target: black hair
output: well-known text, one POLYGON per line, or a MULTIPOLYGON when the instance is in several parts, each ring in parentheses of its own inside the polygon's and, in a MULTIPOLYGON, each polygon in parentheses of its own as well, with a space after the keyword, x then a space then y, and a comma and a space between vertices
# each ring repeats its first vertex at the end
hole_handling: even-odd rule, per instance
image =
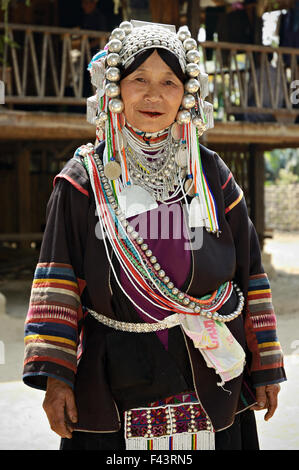
POLYGON ((178 58, 171 52, 165 49, 161 48, 151 48, 142 51, 137 54, 134 58, 133 62, 126 68, 121 69, 121 79, 125 78, 130 74, 134 72, 141 64, 145 62, 148 57, 150 57, 152 53, 156 50, 160 57, 171 69, 182 83, 185 83, 186 77, 181 68, 178 58))

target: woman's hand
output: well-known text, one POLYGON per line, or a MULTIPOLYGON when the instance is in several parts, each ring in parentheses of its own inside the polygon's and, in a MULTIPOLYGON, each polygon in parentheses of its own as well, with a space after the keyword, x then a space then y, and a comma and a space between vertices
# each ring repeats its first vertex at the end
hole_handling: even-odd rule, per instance
POLYGON ((77 411, 73 392, 70 386, 63 382, 54 378, 48 377, 47 384, 47 390, 43 404, 43 408, 46 413, 51 429, 63 438, 72 438, 73 424, 77 422, 77 411))
POLYGON ((256 398, 257 404, 250 408, 256 411, 264 409, 268 410, 264 417, 265 421, 267 421, 273 416, 276 409, 278 405, 278 394, 280 390, 280 384, 274 384, 270 385, 262 386, 256 388, 256 398))

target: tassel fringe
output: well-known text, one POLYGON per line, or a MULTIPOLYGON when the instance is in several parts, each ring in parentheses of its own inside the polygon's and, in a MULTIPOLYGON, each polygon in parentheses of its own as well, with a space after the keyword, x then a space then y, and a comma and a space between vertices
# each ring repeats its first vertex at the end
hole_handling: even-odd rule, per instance
POLYGON ((169 436, 164 436, 150 439, 144 438, 132 438, 126 439, 126 450, 215 450, 215 433, 210 431, 200 431, 196 433, 182 433, 169 436))

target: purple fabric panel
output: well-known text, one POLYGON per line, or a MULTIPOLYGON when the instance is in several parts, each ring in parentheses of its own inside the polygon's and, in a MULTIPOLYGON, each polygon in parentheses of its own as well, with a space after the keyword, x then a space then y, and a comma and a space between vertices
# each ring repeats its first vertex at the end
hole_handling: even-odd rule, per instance
MULTIPOLYGON (((182 206, 177 202, 169 205, 159 203, 158 208, 130 218, 128 220, 136 229, 143 238, 156 257, 161 267, 170 278, 176 287, 181 288, 184 284, 189 274, 191 263, 191 253, 189 246, 187 231, 182 206)), ((131 284, 122 268, 119 276, 122 285, 125 290, 134 301, 138 305, 156 319, 161 320, 173 312, 161 309, 148 302, 131 284)), ((166 350, 168 345, 168 329, 157 333, 166 350)), ((134 306, 135 309, 143 320, 149 323, 154 322, 134 306)))

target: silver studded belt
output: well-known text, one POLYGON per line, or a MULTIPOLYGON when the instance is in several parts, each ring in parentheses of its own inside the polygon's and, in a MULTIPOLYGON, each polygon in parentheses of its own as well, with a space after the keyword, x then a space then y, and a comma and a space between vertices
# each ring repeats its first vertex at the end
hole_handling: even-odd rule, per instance
POLYGON ((156 323, 134 323, 124 322, 109 318, 90 309, 87 309, 90 314, 98 321, 106 326, 119 330, 123 331, 141 333, 146 333, 159 331, 171 328, 180 325, 180 320, 179 315, 176 313, 169 316, 163 320, 156 323))

